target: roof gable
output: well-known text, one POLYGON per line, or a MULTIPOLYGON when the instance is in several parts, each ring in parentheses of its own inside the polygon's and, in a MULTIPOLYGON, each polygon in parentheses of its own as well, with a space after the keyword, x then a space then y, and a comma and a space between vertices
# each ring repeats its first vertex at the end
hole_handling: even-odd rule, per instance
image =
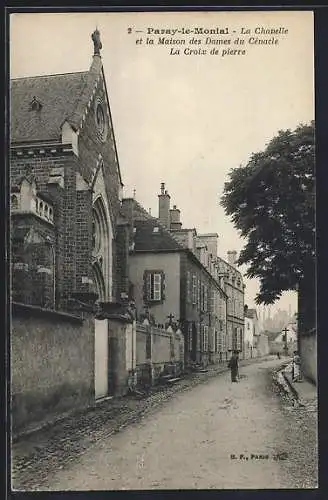
POLYGON ((277 339, 281 333, 282 332, 275 332, 269 331, 271 332, 267 332, 267 335, 270 341, 273 341, 277 339))
POLYGON ((250 319, 258 319, 257 317, 257 313, 256 309, 247 309, 246 313, 245 311, 245 316, 246 316, 250 319))

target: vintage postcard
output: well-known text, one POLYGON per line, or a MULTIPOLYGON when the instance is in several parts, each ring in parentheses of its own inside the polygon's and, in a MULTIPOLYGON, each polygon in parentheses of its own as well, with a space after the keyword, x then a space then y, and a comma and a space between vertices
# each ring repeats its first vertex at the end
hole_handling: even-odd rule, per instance
POLYGON ((9 17, 10 69, 10 158, 8 162, 10 196, 11 490, 22 491, 313 489, 318 487, 315 267, 314 22, 312 11, 247 11, 11 13, 9 17))

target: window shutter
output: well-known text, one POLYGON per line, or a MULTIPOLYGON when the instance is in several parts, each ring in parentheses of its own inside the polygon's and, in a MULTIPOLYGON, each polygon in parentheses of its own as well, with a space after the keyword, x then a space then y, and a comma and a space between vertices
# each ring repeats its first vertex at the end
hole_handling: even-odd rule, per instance
POLYGON ((204 329, 203 325, 200 325, 200 334, 201 346, 201 350, 204 351, 204 329))
POLYGON ((162 274, 157 272, 153 272, 155 273, 152 273, 152 294, 151 296, 152 300, 156 301, 160 301, 162 297, 162 274))
POLYGON ((195 305, 197 301, 197 286, 196 277, 194 274, 192 277, 192 303, 195 305))
POLYGON ((192 345, 193 335, 192 337, 193 330, 193 326, 191 322, 190 322, 188 326, 188 349, 191 353, 192 349, 192 345))
POLYGON ((144 271, 143 280, 143 295, 144 303, 146 303, 150 301, 151 299, 151 273, 148 271, 144 271))
POLYGON ((165 274, 162 270, 161 273, 161 300, 164 301, 165 299, 165 285, 166 287, 165 280, 165 274))
POLYGON ((188 304, 190 297, 190 273, 191 272, 187 271, 186 282, 186 300, 188 304))
POLYGON ((211 292, 210 310, 210 312, 214 315, 216 315, 216 309, 215 305, 216 291, 214 288, 211 292))

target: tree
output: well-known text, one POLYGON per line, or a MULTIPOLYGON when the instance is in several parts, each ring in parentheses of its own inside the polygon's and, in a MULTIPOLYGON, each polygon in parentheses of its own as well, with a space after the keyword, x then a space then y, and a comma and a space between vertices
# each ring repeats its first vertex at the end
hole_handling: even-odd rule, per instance
POLYGON ((281 297, 282 291, 299 290, 299 297, 310 298, 313 304, 315 295, 315 161, 314 122, 308 125, 300 125, 293 131, 289 130, 281 131, 271 140, 264 151, 252 154, 247 164, 231 170, 229 174, 230 180, 225 183, 221 204, 242 236, 248 241, 240 253, 238 264, 248 266, 246 276, 250 278, 258 278, 260 282, 260 291, 256 298, 257 303, 271 304, 281 297))

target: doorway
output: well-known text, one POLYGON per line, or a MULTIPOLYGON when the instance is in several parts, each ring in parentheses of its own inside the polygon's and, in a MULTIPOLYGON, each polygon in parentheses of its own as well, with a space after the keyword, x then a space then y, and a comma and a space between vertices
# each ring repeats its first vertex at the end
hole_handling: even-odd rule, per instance
POLYGON ((105 319, 101 320, 95 319, 95 398, 100 399, 106 397, 108 393, 109 363, 108 364, 109 354, 108 329, 108 320, 105 319))

